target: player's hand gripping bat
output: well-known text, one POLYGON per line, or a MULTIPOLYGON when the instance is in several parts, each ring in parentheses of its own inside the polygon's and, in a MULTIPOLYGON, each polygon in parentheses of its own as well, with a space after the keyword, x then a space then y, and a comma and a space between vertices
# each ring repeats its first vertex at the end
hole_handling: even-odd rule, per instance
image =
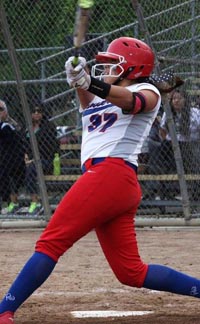
POLYGON ((78 58, 81 46, 85 40, 85 38, 88 26, 89 20, 90 10, 94 3, 94 1, 92 0, 79 0, 76 12, 75 22, 73 40, 75 51, 73 62, 72 61, 73 66, 77 66, 79 61, 78 58))

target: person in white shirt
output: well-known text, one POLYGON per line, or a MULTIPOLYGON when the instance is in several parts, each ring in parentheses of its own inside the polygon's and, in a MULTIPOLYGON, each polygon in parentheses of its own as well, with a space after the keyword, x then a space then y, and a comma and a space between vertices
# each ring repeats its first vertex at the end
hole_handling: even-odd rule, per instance
MULTIPOLYGON (((190 99, 186 92, 182 89, 180 90, 174 90, 170 98, 170 102, 176 133, 180 148, 183 161, 184 171, 187 173, 194 173, 198 172, 199 168, 198 157, 200 138, 200 111, 197 107, 192 107, 190 99)), ((166 118, 166 113, 164 112, 161 122, 160 129, 160 135, 162 139, 161 146, 159 152, 159 159, 163 173, 176 173, 176 164, 173 149, 166 118)), ((166 190, 166 193, 162 188, 162 193, 166 197, 169 193, 173 195, 172 190, 166 190)))

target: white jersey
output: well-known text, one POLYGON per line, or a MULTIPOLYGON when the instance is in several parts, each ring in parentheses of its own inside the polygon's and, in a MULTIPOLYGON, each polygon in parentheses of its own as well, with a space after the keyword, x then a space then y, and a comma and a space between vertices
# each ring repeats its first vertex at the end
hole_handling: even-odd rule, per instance
POLYGON ((87 108, 82 111, 82 118, 83 132, 82 139, 81 162, 82 166, 88 158, 103 157, 116 157, 121 158, 133 164, 138 165, 138 154, 140 154, 143 143, 150 131, 153 122, 159 109, 161 102, 161 97, 157 88, 148 83, 142 83, 133 85, 126 87, 132 92, 138 92, 145 89, 154 91, 159 97, 155 107, 151 112, 140 113, 135 115, 122 113, 122 109, 107 101, 96 96, 91 102, 87 108))

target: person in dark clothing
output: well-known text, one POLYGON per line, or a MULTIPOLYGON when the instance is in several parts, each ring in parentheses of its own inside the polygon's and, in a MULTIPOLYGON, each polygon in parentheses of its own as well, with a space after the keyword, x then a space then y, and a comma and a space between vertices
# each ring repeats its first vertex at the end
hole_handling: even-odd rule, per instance
MULTIPOLYGON (((33 107, 32 112, 32 123, 37 142, 40 155, 41 162, 44 174, 51 174, 53 170, 53 161, 55 153, 59 151, 59 146, 57 138, 57 134, 55 125, 49 121, 45 113, 43 105, 39 104, 33 107)), ((35 165, 33 155, 32 149, 30 143, 30 135, 28 131, 26 131, 26 138, 27 142, 25 158, 26 164, 26 185, 27 191, 31 196, 31 202, 28 210, 29 214, 35 214, 41 209, 41 205, 39 199, 37 187, 37 174, 35 165)))
POLYGON ((8 203, 7 213, 12 214, 18 211, 20 207, 18 201, 18 192, 20 187, 24 184, 25 174, 25 170, 26 168, 24 158, 25 151, 23 138, 21 129, 17 123, 9 116, 6 104, 4 101, 0 100, 0 192, 1 200, 8 203))

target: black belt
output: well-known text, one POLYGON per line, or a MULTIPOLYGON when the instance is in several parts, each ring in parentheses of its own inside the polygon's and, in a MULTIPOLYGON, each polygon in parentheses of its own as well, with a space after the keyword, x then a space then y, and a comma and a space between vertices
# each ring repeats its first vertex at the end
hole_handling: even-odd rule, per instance
MULTIPOLYGON (((90 163, 90 165, 94 165, 104 161, 107 158, 105 157, 99 157, 97 158, 93 158, 89 159, 90 163)), ((120 159, 124 161, 124 163, 130 167, 137 173, 137 166, 133 164, 128 161, 122 159, 120 159)), ((87 171, 87 162, 89 161, 87 161, 83 164, 82 169, 82 171, 83 173, 87 171)))

